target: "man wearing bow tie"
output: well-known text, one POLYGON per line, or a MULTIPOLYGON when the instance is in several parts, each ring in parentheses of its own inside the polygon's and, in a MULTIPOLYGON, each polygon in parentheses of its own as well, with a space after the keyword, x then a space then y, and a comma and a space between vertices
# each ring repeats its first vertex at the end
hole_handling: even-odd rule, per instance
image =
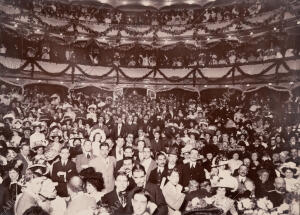
POLYGON ((127 189, 129 185, 128 177, 127 177, 126 173, 122 172, 121 172, 117 174, 115 182, 115 186, 114 190, 106 194, 102 197, 102 203, 106 204, 112 207, 113 207, 114 211, 124 210, 127 203, 127 189))
POLYGON ((198 149, 194 148, 190 151, 190 161, 187 163, 183 164, 182 168, 181 183, 184 187, 187 187, 189 183, 190 180, 196 180, 199 184, 205 181, 205 174, 203 166, 198 162, 197 162, 199 155, 198 149))

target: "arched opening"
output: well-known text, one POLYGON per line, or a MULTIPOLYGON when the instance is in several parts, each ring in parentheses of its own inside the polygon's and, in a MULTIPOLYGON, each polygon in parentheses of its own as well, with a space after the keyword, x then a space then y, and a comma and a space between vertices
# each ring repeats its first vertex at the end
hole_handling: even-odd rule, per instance
POLYGON ((159 99, 171 97, 174 97, 184 102, 188 101, 190 99, 196 99, 200 96, 199 95, 197 91, 188 90, 179 88, 173 88, 173 89, 157 92, 157 98, 159 99))
POLYGON ((125 97, 128 98, 126 97, 139 96, 146 96, 147 94, 147 89, 145 88, 123 88, 123 93, 124 97, 125 97))
POLYGON ((264 107, 265 110, 269 109, 274 111, 273 112, 274 118, 278 123, 284 120, 286 121, 286 119, 284 119, 285 115, 285 111, 281 111, 287 109, 287 103, 289 100, 291 96, 290 92, 288 89, 281 87, 271 87, 263 86, 265 87, 256 88, 248 90, 244 92, 245 97, 244 102, 247 105, 251 106, 255 105, 257 106, 264 107))
POLYGON ((11 83, 4 81, 0 79, 0 94, 7 94, 9 92, 14 92, 20 94, 22 93, 22 87, 20 86, 15 85, 11 83))
POLYGON ((99 88, 95 86, 86 86, 86 87, 74 89, 71 90, 71 92, 78 93, 82 93, 86 95, 93 96, 95 96, 100 95, 100 96, 105 98, 109 96, 112 97, 113 93, 113 91, 108 90, 110 89, 103 88, 99 88))
POLYGON ((238 99, 240 98, 242 94, 241 90, 230 88, 212 88, 208 89, 205 89, 200 92, 201 100, 202 103, 208 103, 215 99, 219 99, 228 100, 231 104, 232 105, 238 105, 239 101, 238 99))
POLYGON ((35 83, 33 84, 29 84, 24 86, 25 93, 26 92, 48 95, 58 94, 62 99, 66 98, 68 94, 68 88, 65 86, 60 85, 56 84, 39 83, 35 83))

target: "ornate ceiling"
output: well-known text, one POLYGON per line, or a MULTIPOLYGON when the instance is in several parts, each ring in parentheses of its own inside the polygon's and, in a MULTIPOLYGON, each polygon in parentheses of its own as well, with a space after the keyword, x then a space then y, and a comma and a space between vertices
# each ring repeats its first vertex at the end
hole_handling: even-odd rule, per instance
MULTIPOLYGON (((132 6, 131 8, 139 8, 134 6, 138 5, 151 8, 151 7, 157 9, 166 9, 170 6, 179 5, 181 6, 185 4, 186 6, 184 7, 197 7, 201 6, 201 7, 209 4, 212 3, 217 6, 218 5, 224 5, 231 4, 237 2, 234 0, 53 0, 58 2, 74 4, 89 5, 99 5, 104 4, 109 5, 115 8, 130 8, 128 7, 126 6, 132 6)), ((138 7, 141 9, 144 7, 138 7)))

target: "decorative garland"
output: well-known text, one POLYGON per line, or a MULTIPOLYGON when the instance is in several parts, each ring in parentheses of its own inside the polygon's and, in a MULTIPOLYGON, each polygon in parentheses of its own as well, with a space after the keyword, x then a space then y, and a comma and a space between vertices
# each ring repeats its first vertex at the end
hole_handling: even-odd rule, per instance
MULTIPOLYGON (((278 65, 279 65, 276 61, 275 63, 269 66, 261 72, 257 74, 251 75, 246 73, 238 66, 234 67, 238 70, 238 72, 244 76, 249 77, 247 78, 258 79, 263 75, 264 75, 268 72, 274 67, 278 65)), ((285 68, 289 71, 291 70, 289 68, 285 68)))
POLYGON ((99 76, 91 75, 87 74, 84 70, 77 65, 75 65, 75 69, 76 68, 85 76, 92 79, 99 79, 99 80, 104 78, 111 74, 115 71, 116 71, 116 68, 115 67, 111 68, 109 72, 108 72, 103 75, 99 76))
MULTIPOLYGON (((60 72, 54 73, 46 71, 37 61, 32 59, 25 61, 23 65, 16 69, 11 69, 0 63, 0 69, 5 71, 4 73, 8 71, 15 74, 23 72, 23 69, 30 63, 38 68, 42 72, 49 76, 55 77, 59 77, 65 74, 71 67, 72 71, 71 75, 72 77, 72 81, 74 81, 75 73, 75 68, 79 70, 85 77, 93 79, 102 80, 106 77, 110 75, 114 72, 116 72, 117 84, 119 83, 119 79, 121 74, 125 79, 132 81, 141 81, 148 78, 153 74, 153 78, 156 78, 157 73, 163 77, 163 78, 169 82, 176 83, 184 81, 192 77, 193 83, 195 84, 197 80, 196 74, 199 74, 201 78, 205 80, 208 83, 215 83, 225 81, 232 74, 232 81, 234 85, 235 70, 240 73, 242 77, 246 77, 251 78, 263 80, 264 79, 259 79, 262 77, 273 68, 276 66, 277 70, 275 76, 276 81, 278 81, 278 76, 282 73, 278 73, 278 69, 280 65, 283 65, 285 69, 289 72, 296 72, 290 68, 285 61, 280 60, 274 61, 274 63, 269 66, 261 71, 260 73, 253 75, 248 74, 243 71, 239 66, 233 66, 226 74, 219 78, 209 78, 204 75, 200 67, 194 67, 189 73, 184 76, 179 78, 175 78, 166 76, 163 71, 156 67, 151 70, 141 77, 132 77, 128 75, 118 66, 114 65, 110 70, 110 71, 102 75, 91 75, 87 73, 78 65, 72 62, 69 63, 65 69, 60 72)), ((34 75, 34 70, 32 70, 32 75, 34 75)))
POLYGON ((287 92, 289 93, 289 97, 292 98, 293 96, 292 91, 288 89, 282 89, 267 85, 265 86, 261 86, 253 88, 255 89, 250 89, 245 91, 244 90, 242 94, 244 97, 246 93, 249 93, 257 91, 265 87, 270 88, 268 89, 274 90, 280 92, 287 92))
POLYGON ((35 62, 34 65, 37 66, 38 70, 39 69, 47 75, 55 77, 60 76, 66 73, 71 67, 70 63, 65 69, 64 69, 60 72, 56 73, 52 73, 47 71, 37 62, 35 62))
POLYGON ((198 69, 197 71, 200 76, 208 82, 212 83, 214 82, 218 82, 225 79, 231 74, 233 73, 233 71, 234 67, 232 67, 225 75, 219 78, 215 79, 209 79, 208 77, 204 76, 205 75, 201 72, 202 71, 198 69))
POLYGON ((76 29, 80 28, 90 34, 97 37, 105 36, 109 33, 114 30, 123 31, 127 34, 134 37, 139 36, 144 36, 150 33, 154 33, 159 31, 173 36, 178 36, 183 34, 193 29, 195 38, 199 37, 198 31, 201 30, 206 34, 210 34, 215 35, 215 34, 224 33, 236 24, 240 26, 244 25, 253 27, 258 28, 262 28, 270 24, 274 21, 279 20, 279 22, 283 22, 285 10, 280 8, 280 11, 275 11, 273 15, 261 22, 252 22, 248 20, 242 19, 236 19, 226 26, 214 29, 210 29, 204 24, 190 24, 182 26, 184 28, 179 30, 174 30, 166 29, 167 26, 150 26, 147 30, 143 31, 139 31, 133 30, 130 26, 115 24, 117 25, 110 25, 106 30, 102 31, 98 31, 94 30, 87 26, 79 22, 79 20, 70 20, 66 25, 58 26, 52 25, 42 20, 42 18, 35 14, 31 13, 27 13, 15 15, 10 15, 6 14, 2 16, 8 20, 13 20, 16 18, 24 17, 28 16, 28 18, 32 23, 36 23, 44 27, 45 31, 49 31, 55 33, 65 33, 66 35, 68 29, 72 27, 74 32, 79 31, 76 29))

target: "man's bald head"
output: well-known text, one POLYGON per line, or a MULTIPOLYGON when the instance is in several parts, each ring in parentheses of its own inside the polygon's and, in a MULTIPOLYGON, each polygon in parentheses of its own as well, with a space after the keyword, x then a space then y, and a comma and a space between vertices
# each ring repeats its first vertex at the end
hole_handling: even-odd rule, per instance
POLYGON ((79 193, 77 192, 83 191, 83 183, 82 179, 78 176, 74 176, 69 180, 68 185, 68 191, 70 195, 70 192, 75 193, 79 193))
POLYGON ((286 188, 286 185, 285 180, 281 177, 277 177, 276 179, 275 177, 274 185, 276 190, 280 192, 284 192, 286 188))

